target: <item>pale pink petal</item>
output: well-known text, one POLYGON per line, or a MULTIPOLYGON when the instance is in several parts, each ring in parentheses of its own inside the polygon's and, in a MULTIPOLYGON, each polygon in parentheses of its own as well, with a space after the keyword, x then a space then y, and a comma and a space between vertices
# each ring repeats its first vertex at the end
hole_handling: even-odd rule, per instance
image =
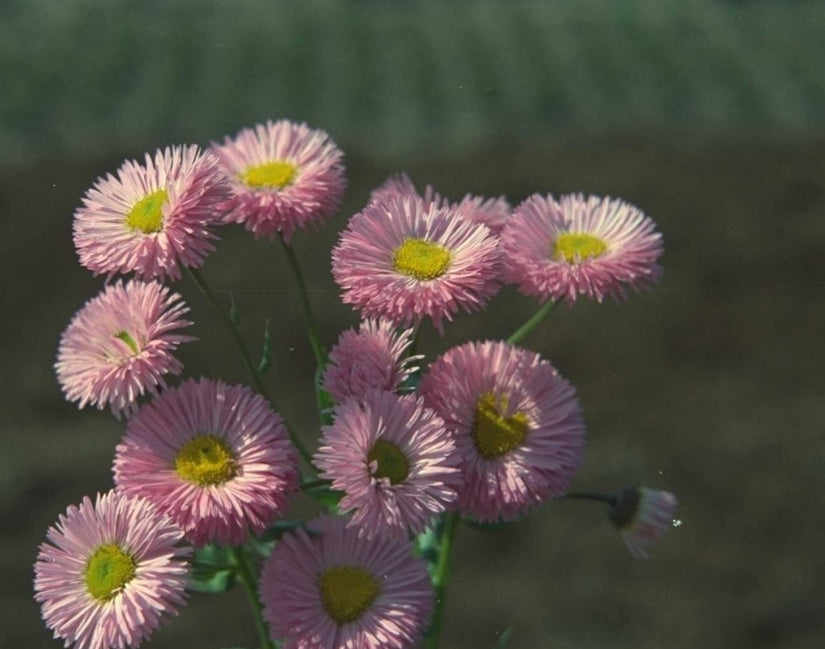
POLYGON ((176 146, 157 151, 153 157, 146 153, 143 166, 135 161, 126 161, 114 176, 110 174, 99 180, 83 197, 83 206, 76 211, 73 228, 74 240, 81 264, 98 274, 109 274, 134 272, 137 278, 178 279, 181 275, 180 267, 200 267, 214 247, 211 242, 217 238, 211 229, 220 223, 218 204, 227 199, 229 186, 217 160, 212 154, 203 152, 196 146, 176 146), (128 224, 127 216, 137 203, 159 190, 165 190, 168 196, 162 207, 162 223, 157 231, 145 232, 128 224))
POLYGON ((213 143, 212 150, 220 159, 231 184, 231 196, 223 205, 226 222, 241 223, 258 238, 264 237, 273 238, 280 232, 288 243, 295 230, 319 223, 333 214, 339 206, 346 185, 343 162, 343 154, 324 131, 310 129, 307 125, 280 120, 241 130, 234 139, 226 138, 223 145, 213 143), (243 175, 249 168, 269 163, 285 163, 293 166, 295 170, 293 179, 286 186, 251 186, 243 181, 243 175))
POLYGON ((458 509, 464 514, 485 522, 513 519, 546 498, 562 495, 579 466, 584 446, 584 426, 574 388, 546 361, 533 352, 502 342, 471 342, 450 349, 431 364, 421 383, 421 392, 425 402, 441 416, 455 435, 460 456, 464 486, 459 492, 458 509), (526 433, 519 444, 495 456, 486 456, 479 451, 476 438, 477 405, 484 396, 491 394, 502 417, 526 417, 526 433))
POLYGON ((136 646, 148 638, 167 614, 176 614, 185 601, 185 589, 188 579, 187 558, 192 550, 179 544, 184 534, 181 529, 144 499, 129 497, 116 491, 97 496, 94 503, 86 496, 79 507, 71 506, 47 532, 48 542, 41 544, 35 567, 35 599, 41 604, 43 619, 55 636, 78 649, 123 649, 136 646), (86 572, 89 560, 103 545, 115 545, 135 562, 135 575, 107 600, 101 600, 91 593, 86 583, 86 572))
POLYGON ((335 408, 333 426, 324 426, 322 440, 314 458, 323 478, 332 480, 332 488, 345 493, 339 505, 342 511, 353 511, 350 526, 356 527, 361 535, 369 537, 381 534, 391 534, 403 537, 421 532, 429 525, 433 517, 446 511, 456 500, 460 484, 459 459, 452 436, 447 432, 444 421, 423 403, 417 395, 398 396, 390 392, 372 390, 361 399, 349 399, 335 408), (390 478, 376 476, 380 469, 378 461, 370 461, 369 455, 378 441, 390 444, 403 454, 408 464, 408 472, 404 479, 393 483, 390 478))
POLYGON ((298 486, 297 456, 289 440, 282 418, 270 409, 265 399, 242 385, 230 386, 219 381, 202 379, 188 381, 173 389, 166 391, 150 403, 143 406, 130 418, 124 438, 117 447, 114 468, 115 485, 125 493, 143 496, 183 528, 188 539, 197 546, 211 542, 237 545, 246 542, 250 530, 258 534, 287 510, 289 497, 298 486), (236 469, 232 478, 217 484, 202 485, 185 480, 176 470, 176 457, 185 444, 201 434, 218 437, 231 451, 236 469))
POLYGON ((637 208, 620 200, 591 196, 587 199, 582 195, 564 195, 558 202, 550 195, 545 197, 535 194, 518 206, 502 232, 502 253, 506 263, 504 269, 504 281, 517 284, 522 293, 539 297, 541 301, 563 299, 572 304, 580 294, 600 302, 607 296, 624 298, 628 287, 637 290, 647 288, 657 281, 663 271, 656 261, 662 254, 661 235, 655 231, 655 223, 637 208), (606 249, 602 254, 570 260, 554 255, 555 244, 560 235, 581 234, 594 236, 605 244, 606 249))
POLYGON ((155 394, 166 385, 164 375, 181 373, 183 366, 173 354, 180 343, 195 340, 190 336, 174 333, 192 323, 181 318, 189 310, 177 294, 157 282, 119 281, 110 285, 78 311, 61 337, 55 369, 63 391, 69 401, 78 401, 80 409, 90 404, 102 409, 108 404, 115 415, 136 409, 138 397, 147 392, 155 394))
POLYGON ((413 555, 409 542, 387 537, 378 537, 368 540, 360 537, 356 531, 347 527, 344 519, 322 516, 306 524, 309 534, 302 529, 284 536, 264 563, 259 586, 264 612, 273 639, 283 640, 283 649, 413 649, 422 637, 433 608, 433 595, 425 563, 413 555), (327 569, 346 566, 366 571, 378 585, 378 594, 356 620, 340 623, 331 616, 322 599, 321 578, 327 569))

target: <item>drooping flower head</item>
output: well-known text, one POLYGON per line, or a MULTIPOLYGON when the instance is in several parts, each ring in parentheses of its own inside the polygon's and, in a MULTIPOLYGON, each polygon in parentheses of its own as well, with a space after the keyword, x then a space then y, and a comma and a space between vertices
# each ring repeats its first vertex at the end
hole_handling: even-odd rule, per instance
POLYGON ((65 639, 65 646, 75 645, 75 649, 122 649, 136 647, 158 627, 164 614, 175 614, 184 603, 188 569, 186 560, 192 549, 178 545, 183 535, 181 529, 146 501, 116 492, 98 495, 94 503, 86 496, 79 507, 71 506, 47 532, 48 542, 41 544, 34 568, 35 599, 41 604, 43 619, 56 638, 65 639))
POLYGON ((310 129, 307 125, 280 120, 241 130, 234 139, 226 138, 223 145, 213 144, 212 149, 222 161, 225 171, 231 180, 232 195, 225 205, 227 222, 241 223, 258 238, 265 237, 273 238, 279 231, 288 243, 296 229, 319 223, 334 213, 340 202, 346 185, 343 163, 343 154, 324 131, 310 129))
POLYGON ((624 541, 633 556, 638 559, 647 559, 648 550, 664 533, 671 525, 677 501, 673 494, 644 487, 627 487, 616 496, 616 502, 609 512, 609 517, 614 526, 619 530, 624 541))
POLYGON ((359 309, 364 317, 384 317, 405 326, 429 316, 439 331, 443 333, 443 319, 450 320, 459 309, 469 311, 480 310, 498 290, 500 273, 498 243, 487 227, 459 219, 447 208, 425 207, 421 199, 415 196, 391 196, 383 202, 373 202, 351 218, 332 253, 332 267, 334 278, 343 291, 343 301, 359 309))
POLYGON ((625 297, 627 287, 637 290, 649 287, 660 277, 661 269, 656 261, 662 253, 662 241, 653 221, 637 208, 620 200, 590 196, 586 200, 582 194, 562 196, 558 202, 550 195, 543 197, 537 194, 528 198, 517 208, 502 233, 502 253, 505 260, 504 275, 505 281, 517 284, 522 293, 539 297, 541 301, 564 298, 571 305, 580 294, 601 302, 606 295, 615 298, 625 297))
POLYGON ((483 522, 512 519, 545 498, 562 495, 580 464, 584 443, 584 426, 574 389, 549 363, 533 352, 502 342, 471 342, 452 348, 433 362, 422 380, 421 391, 426 403, 440 415, 454 432, 460 456, 464 486, 459 492, 458 508, 463 513, 483 522))
POLYGON ((96 274, 134 273, 140 279, 177 279, 181 276, 180 266, 199 267, 214 247, 210 241, 217 238, 212 229, 220 220, 219 204, 228 197, 228 184, 216 158, 194 146, 176 146, 155 152, 154 158, 147 154, 143 166, 135 161, 126 161, 119 169, 116 177, 110 174, 100 179, 85 195, 82 206, 76 211, 73 228, 75 245, 82 264, 96 274))
POLYGON ((260 593, 264 608, 264 615, 273 638, 284 641, 283 649, 412 649, 420 639, 432 613, 433 595, 425 564, 420 558, 412 556, 410 542, 383 536, 365 540, 340 517, 321 516, 295 532, 284 535, 263 565, 260 582, 260 593))
POLYGON ((115 485, 125 493, 143 496, 183 528, 188 539, 197 546, 210 542, 237 545, 246 542, 249 529, 258 534, 286 509, 288 497, 297 487, 298 478, 297 459, 280 416, 271 410, 263 397, 240 385, 230 386, 219 381, 191 380, 165 392, 142 408, 129 420, 125 436, 117 447, 114 468, 115 485))
POLYGON ((453 203, 443 197, 430 185, 426 185, 423 193, 418 192, 409 176, 405 172, 391 177, 371 193, 370 202, 382 202, 393 196, 419 196, 423 201, 425 208, 435 205, 439 207, 452 209, 455 216, 472 222, 486 225, 493 234, 498 234, 507 222, 512 211, 511 206, 504 196, 489 198, 467 194, 457 203, 453 203))
POLYGON ((165 387, 164 374, 180 374, 184 366, 172 355, 181 342, 192 341, 193 337, 175 333, 192 323, 181 318, 188 310, 178 294, 156 282, 120 281, 110 285, 78 311, 61 337, 55 369, 62 388, 68 401, 78 401, 80 409, 91 404, 101 409, 108 404, 118 418, 122 411, 131 412, 137 407, 137 398, 146 392, 156 394, 159 387, 165 387))
POLYGON ((334 424, 323 428, 323 437, 313 462, 321 469, 321 477, 331 480, 333 489, 346 493, 338 505, 342 511, 353 511, 350 525, 357 528, 362 536, 370 537, 381 534, 390 534, 403 537, 423 531, 433 517, 445 511, 457 499, 457 490, 460 485, 459 459, 452 436, 447 432, 444 421, 423 403, 417 395, 398 396, 390 392, 373 390, 367 393, 363 400, 350 399, 336 407, 334 424))
POLYGON ((391 321, 384 319, 367 319, 362 321, 357 331, 352 327, 341 334, 337 343, 329 353, 329 362, 322 377, 322 385, 337 403, 351 397, 362 397, 371 389, 395 391, 416 368, 414 364, 421 356, 407 357, 406 352, 412 342, 413 329, 406 329, 398 332, 391 321))

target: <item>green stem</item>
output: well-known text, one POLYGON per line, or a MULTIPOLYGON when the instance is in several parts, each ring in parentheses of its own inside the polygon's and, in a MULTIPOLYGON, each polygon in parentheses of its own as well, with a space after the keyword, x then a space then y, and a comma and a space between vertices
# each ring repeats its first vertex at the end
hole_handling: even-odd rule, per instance
POLYGON ((507 339, 507 343, 517 344, 533 330, 547 315, 560 300, 546 302, 527 322, 526 322, 507 339))
POLYGON ((617 497, 593 492, 569 492, 561 496, 566 499, 582 499, 600 502, 613 506, 617 505, 617 497))
POLYGON ((233 339, 241 354, 257 390, 269 403, 272 408, 280 413, 292 442, 308 465, 312 467, 311 456, 300 441, 292 428, 280 412, 274 400, 266 389, 263 379, 256 365, 252 362, 249 352, 238 328, 227 312, 220 304, 217 298, 201 273, 196 268, 188 267, 189 274, 207 299, 213 309, 228 328, 233 339))
POLYGON ((303 275, 293 249, 291 245, 284 240, 282 233, 279 233, 279 239, 286 254, 298 291, 306 329, 309 340, 316 362, 317 368, 323 368, 326 361, 326 351, 321 343, 318 335, 314 317, 309 300, 303 275))
POLYGON ((308 490, 324 486, 331 486, 331 481, 324 479, 309 480, 301 483, 299 489, 303 491, 304 490, 308 490))
POLYGON ((448 584, 450 573, 452 549, 456 529, 460 518, 458 512, 450 512, 443 519, 443 531, 440 541, 438 560, 432 579, 435 592, 435 606, 432 619, 427 634, 426 645, 427 649, 437 649, 443 616, 447 582, 448 584))
POLYGON ((275 645, 270 638, 267 628, 262 617, 262 612, 263 608, 257 590, 257 582, 251 564, 244 548, 242 547, 233 547, 231 552, 236 563, 237 574, 243 586, 252 609, 261 649, 272 649, 275 645))

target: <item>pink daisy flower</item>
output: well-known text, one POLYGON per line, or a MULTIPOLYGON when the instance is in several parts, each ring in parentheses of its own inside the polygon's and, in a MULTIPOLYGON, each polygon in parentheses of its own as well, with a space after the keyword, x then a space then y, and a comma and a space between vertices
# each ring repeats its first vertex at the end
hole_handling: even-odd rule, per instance
POLYGON ((332 252, 332 269, 335 280, 343 290, 343 301, 359 309, 365 317, 385 317, 398 324, 408 325, 425 317, 431 318, 437 330, 443 333, 443 319, 450 320, 460 308, 469 311, 481 309, 498 290, 500 273, 498 242, 487 227, 457 219, 449 209, 425 205, 417 196, 393 196, 382 202, 374 202, 352 217, 332 252))
POLYGON ((432 363, 421 384, 421 391, 426 403, 440 415, 455 434, 465 486, 459 492, 458 508, 464 514, 484 522, 512 519, 545 498, 562 495, 580 464, 584 443, 584 426, 574 388, 546 361, 533 352, 502 342, 471 342, 451 349, 432 363))
POLYGON ((647 559, 648 550, 664 533, 671 526, 677 501, 674 495, 668 492, 655 490, 644 487, 630 487, 621 491, 616 498, 616 502, 609 512, 609 517, 614 526, 619 530, 624 541, 633 556, 638 559, 647 559))
POLYGON ((180 343, 195 340, 190 336, 173 333, 193 323, 181 318, 189 310, 179 296, 157 282, 130 281, 125 284, 119 282, 110 285, 78 311, 62 335, 55 366, 57 377, 68 401, 79 401, 79 409, 91 404, 101 409, 108 404, 116 417, 123 411, 130 412, 137 408, 136 399, 146 392, 154 394, 166 386, 163 376, 167 374, 180 374, 184 366, 172 355, 180 343))
POLYGON ((361 536, 371 537, 381 533, 405 537, 423 531, 433 517, 445 511, 456 499, 460 484, 459 459, 453 439, 446 431, 444 422, 415 395, 398 396, 392 393, 374 390, 367 393, 362 401, 351 399, 336 407, 334 425, 323 427, 323 437, 313 462, 321 469, 321 477, 332 481, 332 488, 345 493, 339 505, 342 511, 353 511, 350 525, 358 528, 361 536))
POLYGON ((280 231, 288 243, 296 229, 319 223, 334 213, 339 204, 346 186, 343 163, 343 154, 324 131, 310 129, 307 125, 280 120, 240 131, 234 140, 227 137, 223 145, 213 144, 212 149, 220 158, 232 185, 232 193, 225 205, 227 211, 225 222, 241 223, 257 237, 273 237, 280 231))
POLYGON ((413 364, 423 356, 407 357, 406 353, 413 341, 413 329, 407 329, 397 332, 392 322, 384 319, 368 319, 361 322, 358 330, 351 328, 341 334, 337 343, 329 353, 329 361, 322 378, 322 387, 339 403, 350 397, 363 397, 371 388, 394 392, 416 368, 413 364))
POLYGON ((662 253, 661 235, 655 231, 655 224, 637 208, 620 200, 590 196, 586 200, 582 194, 562 196, 558 202, 550 195, 543 197, 537 194, 528 198, 517 208, 502 233, 502 255, 507 260, 504 271, 505 281, 517 284, 523 294, 538 296, 541 301, 564 298, 571 305, 580 294, 601 302, 605 296, 624 297, 626 286, 638 290, 649 287, 659 278, 662 268, 655 262, 662 253))
POLYGON ((125 162, 114 177, 110 174, 100 179, 85 195, 82 207, 76 211, 73 228, 74 240, 81 264, 97 274, 134 273, 139 278, 178 279, 181 274, 179 266, 198 267, 202 265, 207 254, 215 248, 210 241, 217 238, 210 228, 219 223, 218 205, 228 197, 228 184, 215 157, 195 146, 177 146, 155 152, 154 159, 147 154, 143 166, 134 161, 125 162))
POLYGON ((180 529, 143 499, 131 498, 116 492, 98 495, 94 503, 86 496, 79 507, 71 506, 47 532, 48 542, 41 544, 34 568, 35 599, 41 604, 43 619, 56 638, 64 638, 66 647, 73 645, 78 649, 119 649, 135 647, 158 627, 163 614, 175 614, 185 602, 185 589, 188 578, 187 558, 192 549, 178 545, 183 535, 180 529))
POLYGON ((415 195, 421 197, 426 208, 433 204, 439 207, 452 209, 457 217, 477 223, 484 224, 495 234, 499 234, 507 222, 512 211, 512 207, 503 195, 496 198, 486 198, 467 193, 459 203, 452 203, 441 196, 431 185, 427 184, 422 195, 418 193, 412 181, 407 174, 402 173, 391 177, 382 185, 371 193, 370 202, 381 202, 393 196, 415 195))
POLYGON ((164 393, 142 408, 130 419, 123 439, 116 449, 114 473, 116 487, 127 494, 143 496, 182 527, 190 541, 198 547, 209 542, 238 545, 246 541, 249 529, 258 534, 287 508, 289 495, 298 487, 297 457, 289 441, 282 418, 270 409, 265 399, 242 385, 233 386, 203 378, 199 381, 190 380, 164 393))
POLYGON ((432 612, 433 595, 424 561, 412 555, 409 542, 387 537, 364 540, 340 518, 322 516, 306 524, 307 529, 284 535, 262 567, 260 593, 264 608, 263 612, 273 638, 284 640, 283 649, 406 649, 414 647, 422 636, 432 612))

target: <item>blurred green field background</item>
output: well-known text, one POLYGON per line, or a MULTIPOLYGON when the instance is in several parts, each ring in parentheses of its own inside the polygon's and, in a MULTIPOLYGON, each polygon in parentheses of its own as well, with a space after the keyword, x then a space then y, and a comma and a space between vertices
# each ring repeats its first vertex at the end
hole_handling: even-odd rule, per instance
MULTIPOLYGON (((79 266, 71 242, 71 215, 94 180, 130 158, 172 143, 208 143, 269 118, 289 117, 327 130, 347 154, 349 188, 341 213, 317 231, 295 236, 326 343, 357 318, 339 302, 327 255, 348 217, 363 206, 372 188, 401 169, 455 199, 467 192, 507 196, 515 205, 533 192, 586 192, 624 197, 650 213, 665 236, 664 278, 654 291, 618 304, 561 306, 528 341, 577 386, 588 426, 588 450, 575 489, 613 490, 636 481, 678 493, 682 526, 668 533, 645 564, 632 560, 596 505, 555 501, 502 531, 460 530, 442 647, 491 649, 505 628, 513 626, 510 649, 821 648, 825 560, 822 326, 825 307, 825 3, 814 1, 607 0, 406 2, 399 0, 60 2, 6 0, 0 6, 0 254, 4 262, 0 428, 6 452, 0 458, 0 544, 4 578, 0 584, 0 647, 59 647, 42 624, 31 594, 32 564, 46 528, 72 503, 111 486, 111 459, 123 427, 106 413, 78 411, 63 400, 51 368, 60 334, 74 312, 104 283, 79 266)), ((312 440, 317 436, 307 348, 288 271, 279 249, 234 227, 221 229, 221 244, 203 270, 223 298, 235 295, 248 339, 257 345, 266 319, 271 319, 275 343, 269 381, 286 414, 312 440)), ((145 646, 253 647, 254 634, 241 592, 215 598, 199 595, 145 646)), ((175 285, 190 305, 198 340, 181 353, 189 373, 246 382, 239 356, 194 286, 187 279, 175 285)), ((431 356, 466 338, 507 336, 530 315, 536 305, 507 287, 483 316, 459 316, 443 339, 427 329, 423 349, 431 356)))

